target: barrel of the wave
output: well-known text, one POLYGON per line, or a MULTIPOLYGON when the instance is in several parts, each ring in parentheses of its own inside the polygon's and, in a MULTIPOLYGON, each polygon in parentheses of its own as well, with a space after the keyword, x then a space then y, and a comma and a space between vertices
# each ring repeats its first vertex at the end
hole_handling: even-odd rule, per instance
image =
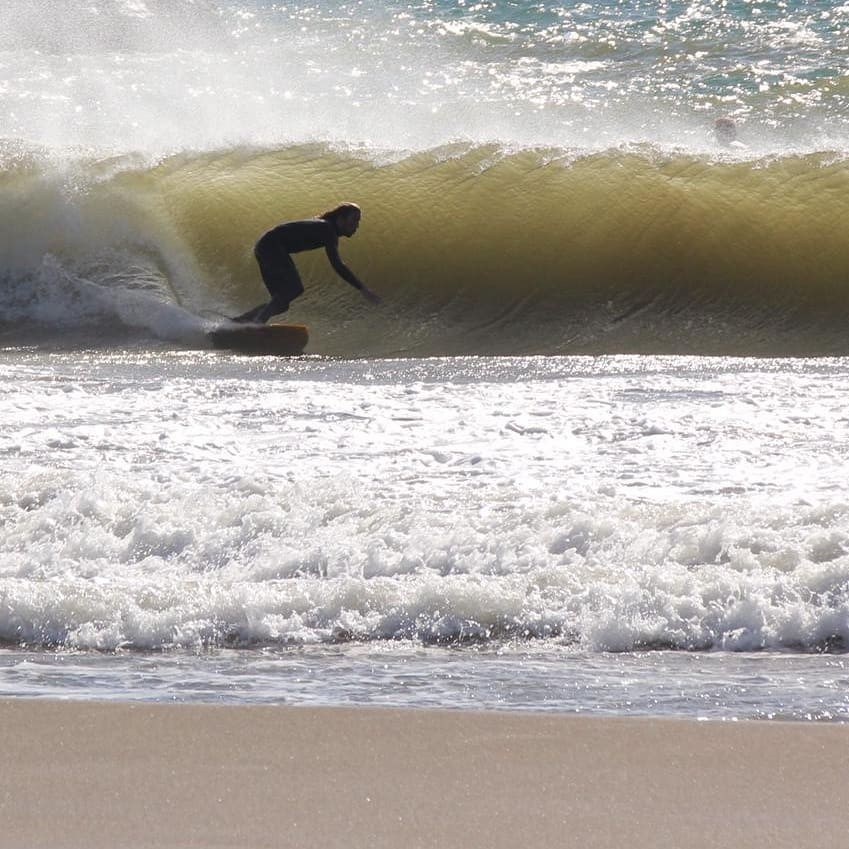
POLYGON ((243 354, 257 355, 294 356, 302 354, 309 340, 308 328, 303 325, 282 324, 274 323, 262 325, 256 324, 242 325, 229 322, 209 332, 207 336, 214 348, 228 350, 243 354))

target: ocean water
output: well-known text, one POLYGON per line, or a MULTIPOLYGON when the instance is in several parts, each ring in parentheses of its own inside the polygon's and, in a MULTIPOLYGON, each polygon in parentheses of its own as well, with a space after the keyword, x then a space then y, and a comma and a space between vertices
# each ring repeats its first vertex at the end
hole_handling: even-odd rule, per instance
POLYGON ((439 706, 705 717, 845 720, 849 714, 849 500, 847 490, 849 355, 849 5, 821 2, 259 2, 119 0, 97 4, 7 0, 0 13, 0 696, 439 706), (297 258, 307 289, 288 317, 311 328, 305 357, 243 357, 209 349, 206 332, 264 296, 251 246, 269 225, 318 213, 340 200, 363 206, 362 230, 341 248, 344 259, 385 300, 375 308, 335 277, 322 255, 297 258))

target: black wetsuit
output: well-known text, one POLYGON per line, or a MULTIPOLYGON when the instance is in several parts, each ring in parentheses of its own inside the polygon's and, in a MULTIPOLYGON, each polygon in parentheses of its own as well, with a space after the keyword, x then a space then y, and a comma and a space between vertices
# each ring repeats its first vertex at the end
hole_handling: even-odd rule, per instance
POLYGON ((338 234, 332 222, 318 218, 284 223, 266 232, 256 243, 254 252, 264 284, 273 298, 269 304, 261 305, 234 319, 236 321, 256 321, 263 323, 272 316, 286 311, 290 303, 305 291, 291 254, 324 247, 335 272, 358 290, 363 285, 344 264, 338 254, 338 234))

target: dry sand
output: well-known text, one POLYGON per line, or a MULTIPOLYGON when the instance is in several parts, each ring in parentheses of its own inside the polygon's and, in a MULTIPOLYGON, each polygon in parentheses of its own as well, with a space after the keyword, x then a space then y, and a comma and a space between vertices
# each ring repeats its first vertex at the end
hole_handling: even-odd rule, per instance
POLYGON ((702 723, 694 721, 590 718, 533 714, 367 709, 153 705, 0 700, 3 768, 0 779, 0 848, 89 849, 131 847, 291 847, 327 848, 498 847, 667 847, 677 849, 772 847, 840 849, 849 845, 849 726, 772 722, 702 723))

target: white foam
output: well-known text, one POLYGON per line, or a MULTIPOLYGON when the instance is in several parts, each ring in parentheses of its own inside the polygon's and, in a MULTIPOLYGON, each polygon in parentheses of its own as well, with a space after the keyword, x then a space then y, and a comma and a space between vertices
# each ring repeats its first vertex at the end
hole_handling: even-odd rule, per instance
MULTIPOLYGON (((0 295, 0 321, 11 323, 34 322, 63 328, 86 326, 117 334, 123 328, 137 328, 163 339, 200 342, 207 323, 182 304, 182 297, 174 288, 176 281, 195 281, 203 278, 177 233, 163 230, 142 198, 131 197, 109 179, 120 168, 132 168, 136 160, 122 160, 105 169, 93 162, 52 162, 49 157, 34 154, 26 173, 7 177, 0 192, 0 255, 3 259, 0 295)), ((191 294, 198 296, 196 284, 191 294)))
POLYGON ((0 509, 0 637, 5 640, 96 648, 311 643, 345 640, 408 639, 430 642, 546 638, 604 652, 638 648, 809 649, 849 641, 849 507, 834 495, 841 468, 818 460, 842 411, 841 371, 824 376, 780 365, 744 382, 736 371, 679 361, 672 371, 642 373, 639 394, 631 391, 633 376, 604 370, 575 380, 534 375, 530 361, 515 364, 515 380, 449 383, 407 381, 403 365, 393 379, 312 380, 271 370, 253 381, 216 373, 214 361, 196 358, 158 364, 147 355, 118 368, 87 354, 87 367, 15 363, 0 404, 2 470, 0 509), (784 404, 804 405, 807 392, 819 399, 818 419, 801 440, 784 404), (545 411, 546 434, 507 426, 535 413, 545 411), (664 409, 661 451, 658 445, 644 408, 664 409), (743 433, 763 448, 751 457, 736 450, 743 433), (605 431, 613 408, 618 424, 605 431), (737 403, 747 393, 757 404, 737 403))

